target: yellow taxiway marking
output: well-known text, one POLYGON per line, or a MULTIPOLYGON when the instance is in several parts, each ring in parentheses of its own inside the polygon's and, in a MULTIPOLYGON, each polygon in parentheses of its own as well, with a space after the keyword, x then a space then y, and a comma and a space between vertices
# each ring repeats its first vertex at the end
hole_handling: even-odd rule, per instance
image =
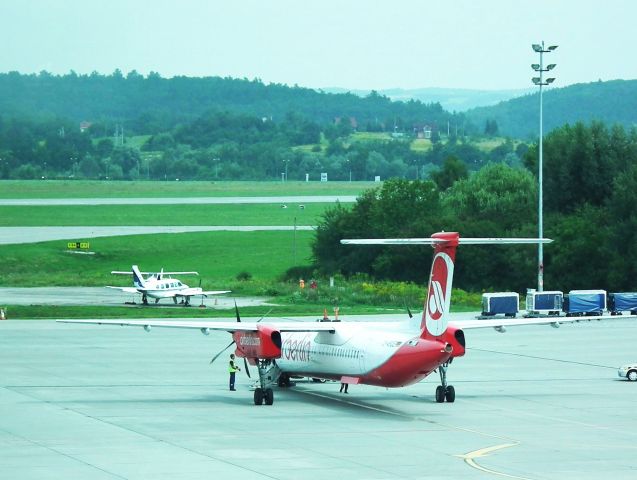
POLYGON ((304 394, 336 401, 383 413, 425 422, 434 425, 454 430, 472 433, 483 436, 505 440, 513 440, 512 442, 484 448, 467 453, 463 455, 454 455, 464 460, 466 464, 476 469, 493 475, 520 480, 532 480, 527 477, 523 477, 496 471, 482 466, 476 463, 475 459, 486 456, 496 451, 516 446, 521 443, 511 439, 500 435, 483 432, 473 429, 445 424, 427 419, 421 416, 416 416, 407 414, 357 402, 349 399, 337 398, 332 395, 320 393, 312 391, 297 389, 296 391, 304 394))
POLYGON ((463 455, 456 455, 456 457, 462 458, 468 465, 474 468, 487 473, 504 477, 522 480, 531 480, 526 477, 522 477, 493 470, 482 466, 477 463, 476 459, 486 456, 495 451, 516 446, 520 443, 508 443, 484 448, 467 453, 463 455))

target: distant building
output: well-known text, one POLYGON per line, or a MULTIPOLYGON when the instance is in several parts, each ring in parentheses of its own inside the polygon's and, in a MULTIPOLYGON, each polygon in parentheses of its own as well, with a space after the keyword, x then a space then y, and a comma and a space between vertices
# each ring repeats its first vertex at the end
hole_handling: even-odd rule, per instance
POLYGON ((82 121, 80 124, 80 132, 82 133, 84 132, 91 127, 92 123, 87 121, 82 121))
MULTIPOLYGON (((358 126, 356 117, 348 117, 348 120, 350 125, 356 132, 358 127, 358 126)), ((334 119, 334 123, 335 125, 339 125, 344 119, 341 117, 335 117, 334 119)))
POLYGON ((433 131, 433 126, 426 124, 413 124, 413 131, 417 138, 422 139, 431 139, 433 131))

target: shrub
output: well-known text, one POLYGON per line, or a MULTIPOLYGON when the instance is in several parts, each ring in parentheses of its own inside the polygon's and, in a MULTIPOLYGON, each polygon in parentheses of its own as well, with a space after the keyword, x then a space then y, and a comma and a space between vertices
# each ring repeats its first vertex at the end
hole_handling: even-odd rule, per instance
POLYGON ((249 272, 245 271, 241 271, 236 275, 236 279, 239 281, 248 281, 252 279, 252 274, 249 272))

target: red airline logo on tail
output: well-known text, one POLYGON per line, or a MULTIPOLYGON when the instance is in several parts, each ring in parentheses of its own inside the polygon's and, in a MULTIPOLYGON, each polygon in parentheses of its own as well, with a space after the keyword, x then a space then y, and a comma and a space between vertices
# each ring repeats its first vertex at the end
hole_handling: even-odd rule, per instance
POLYGON ((454 266, 453 261, 447 253, 443 252, 437 252, 433 261, 431 279, 424 311, 424 326, 427 332, 434 336, 438 336, 445 332, 447 323, 445 315, 449 310, 453 270, 454 266))

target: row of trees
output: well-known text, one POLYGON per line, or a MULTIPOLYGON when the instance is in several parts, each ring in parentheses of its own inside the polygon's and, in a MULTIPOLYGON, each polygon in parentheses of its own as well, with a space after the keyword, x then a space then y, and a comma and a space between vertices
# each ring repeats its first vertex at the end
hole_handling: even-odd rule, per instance
POLYGON ((298 114, 288 114, 280 121, 223 111, 207 113, 190 122, 180 124, 168 131, 144 137, 140 146, 127 142, 119 125, 112 125, 114 137, 96 136, 95 124, 82 133, 71 121, 56 118, 36 120, 0 117, 0 177, 5 178, 69 178, 149 179, 224 180, 270 180, 280 178, 282 173, 287 173, 289 179, 302 180, 308 173, 313 180, 325 172, 331 180, 373 180, 376 175, 383 179, 397 177, 416 179, 425 177, 436 170, 446 158, 454 157, 464 162, 469 170, 477 170, 489 161, 518 164, 526 147, 508 141, 486 154, 473 144, 452 136, 445 142, 436 142, 430 151, 418 151, 411 148, 412 138, 402 137, 379 140, 352 140, 353 127, 349 120, 321 125, 298 114))
MULTIPOLYGON (((422 282, 426 279, 431 259, 431 249, 419 247, 353 247, 339 245, 342 238, 423 237, 440 230, 457 231, 467 237, 537 237, 537 180, 531 170, 502 163, 488 165, 469 177, 455 160, 448 160, 435 181, 410 182, 398 180, 385 182, 382 187, 366 192, 351 209, 337 206, 326 213, 318 229, 313 249, 317 266, 326 272, 340 272, 348 275, 363 273, 382 278, 422 282)), ((603 124, 595 123, 589 126, 578 124, 557 129, 545 141, 545 176, 544 193, 548 206, 544 224, 546 235, 556 241, 545 248, 545 286, 550 289, 604 288, 610 291, 631 291, 637 289, 637 241, 634 234, 637 224, 637 131, 626 132, 622 127, 606 128, 603 124)), ((469 290, 523 290, 534 286, 537 270, 537 248, 533 246, 464 246, 458 250, 456 285, 469 290)), ((532 168, 538 151, 532 147, 525 157, 525 164, 532 168)))
POLYGON ((411 131, 414 124, 446 125, 448 121, 458 125, 464 121, 462 115, 447 112, 437 103, 423 103, 419 101, 395 102, 374 91, 364 98, 348 93, 332 94, 301 87, 278 84, 265 84, 259 79, 252 80, 215 77, 183 77, 163 78, 155 72, 145 77, 134 71, 124 74, 117 69, 110 76, 94 72, 89 75, 79 75, 73 72, 65 75, 53 75, 43 70, 40 74, 24 75, 17 72, 0 73, 0 111, 6 114, 38 118, 43 116, 64 117, 76 122, 87 121, 100 124, 119 123, 135 135, 155 134, 172 130, 179 125, 191 122, 212 110, 232 112, 258 118, 267 118, 279 122, 290 112, 295 112, 312 122, 322 125, 332 123, 335 118, 356 119, 358 130, 381 131, 411 131))

